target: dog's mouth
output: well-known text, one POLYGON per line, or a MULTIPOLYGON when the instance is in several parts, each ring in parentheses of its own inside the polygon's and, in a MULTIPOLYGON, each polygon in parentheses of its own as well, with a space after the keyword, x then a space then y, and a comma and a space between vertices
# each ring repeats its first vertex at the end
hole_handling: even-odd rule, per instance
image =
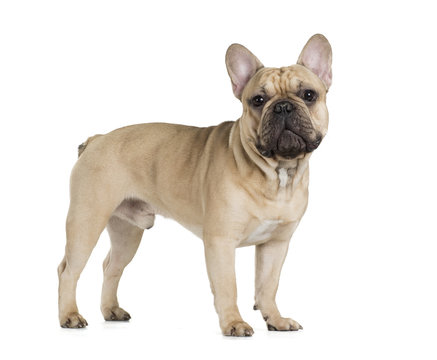
POLYGON ((260 154, 264 157, 270 158, 276 155, 278 155, 287 159, 292 159, 302 154, 309 153, 313 151, 320 145, 321 141, 321 137, 312 142, 306 142, 304 138, 297 134, 296 134, 289 130, 284 130, 278 138, 275 146, 271 146, 267 147, 259 142, 256 146, 260 154))
POLYGON ((310 120, 306 114, 298 111, 295 107, 292 111, 285 111, 280 113, 273 111, 268 111, 262 120, 262 126, 256 146, 260 154, 264 157, 273 157, 277 155, 287 159, 292 159, 302 154, 309 153, 313 151, 320 145, 322 138, 321 134, 317 133, 313 127, 310 120))

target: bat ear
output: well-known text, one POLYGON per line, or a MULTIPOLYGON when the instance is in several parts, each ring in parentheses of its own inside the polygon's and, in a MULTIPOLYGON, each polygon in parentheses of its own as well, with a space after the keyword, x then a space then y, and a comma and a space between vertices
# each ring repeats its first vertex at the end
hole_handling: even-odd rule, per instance
POLYGON ((242 93, 248 82, 259 69, 263 67, 263 64, 245 47, 239 44, 232 44, 228 49, 226 53, 226 67, 231 80, 234 94, 237 98, 241 100, 242 93))
POLYGON ((306 67, 309 69, 319 77, 325 85, 327 90, 328 90, 332 82, 332 71, 331 67, 332 63, 332 50, 329 42, 322 34, 316 34, 310 38, 304 47, 300 55, 297 63, 306 67))

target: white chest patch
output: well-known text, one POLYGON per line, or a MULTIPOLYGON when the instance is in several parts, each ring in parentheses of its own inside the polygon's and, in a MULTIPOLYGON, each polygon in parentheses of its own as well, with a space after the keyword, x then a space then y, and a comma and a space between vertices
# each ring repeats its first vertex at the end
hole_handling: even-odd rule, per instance
POLYGON ((248 244, 252 244, 256 243, 261 242, 270 238, 273 232, 275 231, 279 224, 283 222, 282 220, 265 220, 261 222, 261 223, 248 237, 246 242, 244 243, 248 244))
POLYGON ((282 168, 280 168, 278 172, 279 184, 279 186, 283 188, 286 187, 288 180, 288 173, 286 169, 282 168))

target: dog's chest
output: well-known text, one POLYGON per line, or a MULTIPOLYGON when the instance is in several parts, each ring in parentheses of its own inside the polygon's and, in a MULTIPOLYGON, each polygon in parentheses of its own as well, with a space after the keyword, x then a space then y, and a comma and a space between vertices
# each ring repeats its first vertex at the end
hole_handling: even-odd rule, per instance
POLYGON ((263 242, 269 239, 272 235, 277 229, 283 221, 281 220, 263 220, 249 235, 245 241, 241 245, 247 246, 248 245, 255 245, 263 242))
POLYGON ((281 168, 278 171, 279 187, 281 188, 285 188, 287 184, 289 179, 289 175, 287 169, 281 168))
POLYGON ((245 246, 256 245, 264 243, 279 236, 285 237, 289 235, 284 233, 284 227, 288 227, 291 224, 297 224, 305 211, 307 203, 307 185, 308 181, 307 177, 306 166, 302 168, 285 168, 279 167, 276 171, 277 175, 276 179, 272 179, 271 182, 266 184, 266 188, 272 191, 266 193, 265 197, 255 198, 254 202, 250 203, 252 211, 253 217, 247 224, 247 229, 240 241, 239 246, 245 246))

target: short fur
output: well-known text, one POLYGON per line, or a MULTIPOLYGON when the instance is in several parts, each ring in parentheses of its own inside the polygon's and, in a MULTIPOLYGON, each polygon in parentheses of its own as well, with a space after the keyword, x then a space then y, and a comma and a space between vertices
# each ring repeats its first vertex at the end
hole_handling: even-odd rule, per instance
MULTIPOLYGON (((92 136, 79 149, 79 158, 72 171, 70 189, 71 200, 66 225, 67 242, 64 258, 59 267, 59 319, 62 327, 79 328, 86 326, 88 322, 79 314, 76 302, 76 289, 77 281, 102 231, 107 228, 111 241, 111 249, 104 263, 104 282, 102 292, 101 310, 106 320, 128 320, 131 316, 118 305, 117 288, 123 270, 136 253, 144 230, 153 226, 155 213, 172 218, 204 240, 207 269, 222 332, 226 335, 249 336, 253 334, 252 328, 241 318, 236 301, 237 295, 234 264, 236 247, 256 245, 256 277, 255 308, 260 310, 269 330, 297 330, 302 328, 296 321, 280 316, 275 300, 281 268, 285 259, 290 239, 307 207, 309 174, 308 163, 312 151, 316 148, 327 131, 328 117, 325 101, 331 78, 319 78, 317 64, 313 59, 310 69, 303 63, 283 68, 264 68, 259 60, 241 45, 234 44, 229 48, 226 60, 235 95, 242 100, 243 114, 239 120, 205 128, 159 123, 128 126, 103 135, 92 136), (317 100, 309 105, 302 97, 302 89, 310 88, 318 93, 317 100), (281 114, 272 112, 277 101, 288 101, 281 114), (262 107, 253 105, 253 97, 261 93, 266 100, 262 107)), ((300 59, 315 58, 308 51, 320 51, 329 55, 329 59, 321 55, 323 74, 327 73, 327 60, 330 68, 330 45, 322 35, 315 35, 303 50, 300 59)))

